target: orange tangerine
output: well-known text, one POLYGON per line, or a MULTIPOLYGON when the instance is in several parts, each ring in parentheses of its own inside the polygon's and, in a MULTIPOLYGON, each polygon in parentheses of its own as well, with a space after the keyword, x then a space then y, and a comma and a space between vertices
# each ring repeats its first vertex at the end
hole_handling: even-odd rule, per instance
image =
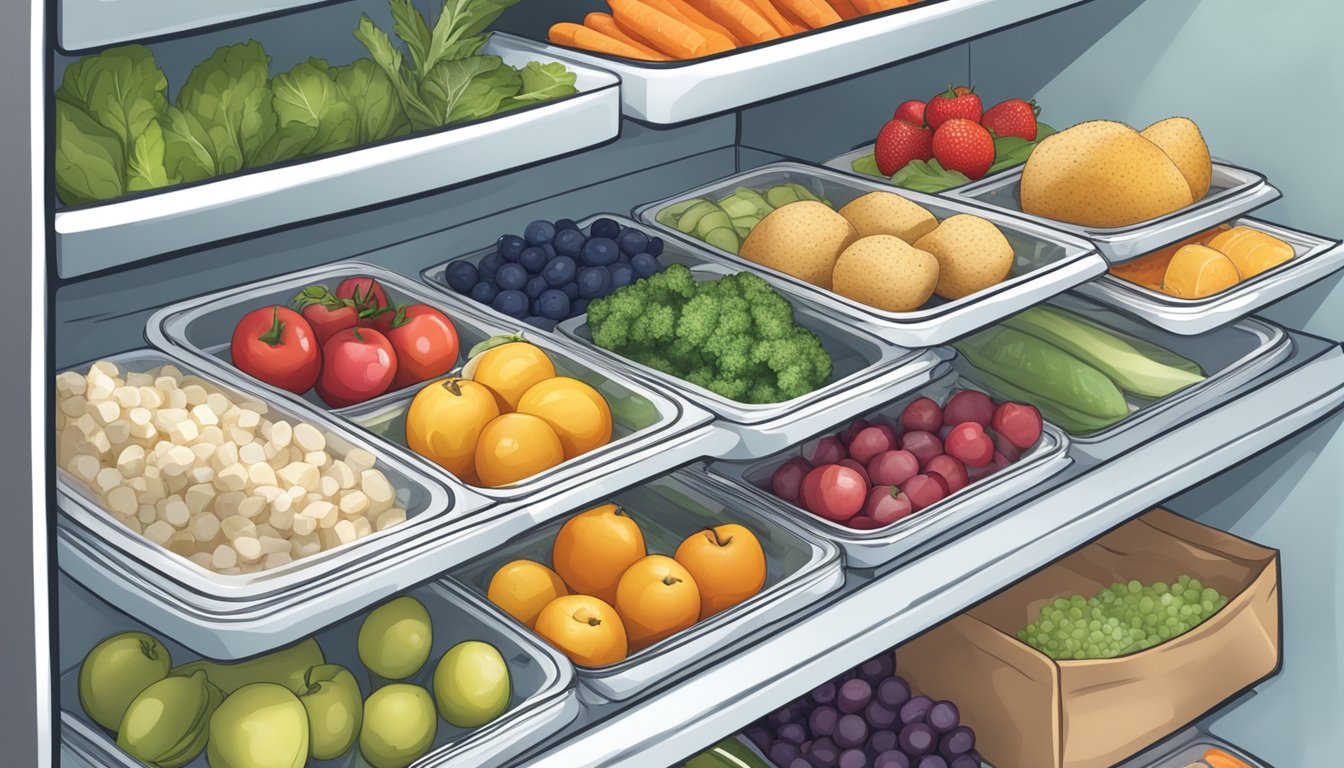
POLYGON ((537 416, 515 413, 504 413, 491 420, 481 431, 475 453, 475 467, 477 476, 483 485, 490 487, 504 486, 527 478, 561 463, 565 458, 560 440, 549 424, 537 416))
POLYGON ((594 388, 583 382, 569 377, 553 377, 539 382, 528 389, 517 404, 516 411, 541 417, 554 429, 560 440, 567 459, 578 456, 610 442, 612 434, 612 415, 607 402, 594 388))
POLYGON ((472 358, 464 368, 464 375, 484 385, 495 394, 501 413, 515 411, 519 401, 528 390, 541 381, 554 377, 556 373, 553 363, 542 349, 525 341, 518 340, 505 342, 481 352, 472 358))
POLYGON ((616 608, 625 627, 631 651, 639 651, 693 625, 699 620, 701 609, 700 590, 690 572, 674 559, 663 555, 650 555, 633 564, 622 576, 617 589, 616 608))
POLYGON ((1233 262, 1217 250, 1203 245, 1187 245, 1178 250, 1168 266, 1164 279, 1163 290, 1176 298, 1194 299, 1211 296, 1235 285, 1240 281, 1240 276, 1233 262))
POLYGON ((535 631, 565 654, 577 665, 588 667, 606 666, 623 660, 628 654, 627 636, 621 619, 613 607, 600 599, 587 595, 569 595, 556 598, 542 610, 536 621, 535 631))
POLYGON ((646 555, 646 544, 640 527, 619 506, 606 504, 573 516, 562 527, 553 543, 552 560, 555 569, 572 591, 596 596, 610 604, 615 602, 618 582, 629 567, 646 555))
POLYGON ((704 619, 744 601, 757 594, 764 585, 766 577, 766 559, 759 540, 749 529, 737 524, 724 524, 697 532, 686 538, 676 550, 675 559, 690 572, 699 588, 701 600, 699 618, 704 619))
POLYGON ((478 440, 485 426, 500 414, 492 393, 484 385, 465 379, 447 378, 432 382, 422 387, 413 400, 407 412, 405 429, 408 447, 468 482, 474 482, 476 476, 474 458, 478 440))
POLYGON ((1223 253, 1235 265, 1243 279, 1248 279, 1292 259, 1296 253, 1291 245, 1269 234, 1244 226, 1237 226, 1214 237, 1209 243, 1211 247, 1223 253))
POLYGON ((556 598, 569 594, 560 576, 543 564, 525 559, 510 562, 499 568, 491 579, 487 594, 488 599, 507 613, 530 628, 534 628, 538 616, 544 607, 556 598))

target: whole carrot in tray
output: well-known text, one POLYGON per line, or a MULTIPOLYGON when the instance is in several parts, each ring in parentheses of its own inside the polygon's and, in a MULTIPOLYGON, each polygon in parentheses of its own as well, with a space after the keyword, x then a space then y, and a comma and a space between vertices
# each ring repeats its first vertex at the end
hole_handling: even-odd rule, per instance
POLYGON ((628 32, 646 40, 660 51, 677 59, 687 59, 700 57, 709 53, 709 44, 704 35, 676 19, 638 0, 609 0, 616 23, 628 32))
POLYGON ((797 26, 784 17, 779 8, 770 0, 738 0, 738 1, 755 9, 776 31, 780 36, 786 36, 800 32, 805 31, 805 27, 797 26))
POLYGON ((840 16, 823 0, 775 0, 783 11, 793 15, 810 29, 816 29, 841 21, 840 16))
POLYGON ((769 41, 780 38, 782 34, 753 7, 743 0, 688 0, 691 4, 721 25, 729 29, 744 46, 769 41))
POLYGON ((682 16, 691 21, 695 26, 720 33, 731 41, 734 47, 740 47, 743 43, 733 32, 707 15, 687 0, 663 0, 667 5, 676 7, 682 16))
POLYGON ((708 26, 700 24, 683 10, 683 6, 671 0, 641 0, 647 5, 685 24, 705 37, 709 47, 708 52, 712 54, 734 49, 738 46, 735 40, 726 33, 720 31, 720 27, 711 21, 708 26))
POLYGON ((668 56, 658 51, 646 42, 629 35, 619 27, 612 16, 606 13, 592 12, 585 17, 584 26, 639 50, 643 51, 649 60, 671 60, 668 56))
POLYGON ((554 24, 550 29, 548 37, 552 42, 562 45, 567 45, 599 53, 603 53, 626 58, 642 60, 667 60, 669 58, 658 53, 657 57, 597 31, 581 25, 567 22, 554 24))
POLYGON ((847 20, 858 17, 861 13, 854 5, 851 0, 827 0, 828 4, 832 7, 842 20, 847 20))

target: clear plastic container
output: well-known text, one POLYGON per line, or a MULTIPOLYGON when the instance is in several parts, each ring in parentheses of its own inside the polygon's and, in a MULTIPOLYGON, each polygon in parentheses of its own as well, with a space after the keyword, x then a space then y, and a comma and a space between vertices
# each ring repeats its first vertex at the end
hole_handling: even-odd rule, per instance
POLYGON ((1296 254, 1291 260, 1207 298, 1197 299, 1180 299, 1111 274, 1107 274, 1076 288, 1078 293, 1133 315, 1169 332, 1181 335, 1198 335, 1218 328, 1290 295, 1312 283, 1344 268, 1344 247, 1338 239, 1325 238, 1250 218, 1241 218, 1228 222, 1233 226, 1244 226, 1269 234, 1289 244, 1296 254))
POLYGON ((1192 727, 1122 764, 1119 768, 1208 768, 1208 763, 1199 762, 1210 749, 1217 749, 1239 760, 1249 768, 1271 768, 1267 762, 1261 760, 1197 727, 1192 727))
MULTIPOLYGON (((567 658, 497 615, 485 602, 449 579, 417 587, 405 592, 425 605, 432 620, 433 643, 428 663, 407 682, 422 686, 433 696, 433 674, 437 662, 450 647, 467 640, 483 641, 497 647, 509 667, 511 691, 508 709, 492 722, 474 729, 462 729, 437 718, 437 733, 430 752, 414 764, 421 766, 468 765, 481 768, 508 765, 510 760, 563 728, 576 718, 581 708, 574 691, 574 670, 567 658)), ((143 764, 118 749, 114 735, 92 721, 82 709, 77 689, 81 659, 63 659, 60 684, 62 748, 94 765, 137 768, 143 764)), ((364 613, 313 634, 328 663, 344 665, 355 676, 364 697, 388 681, 376 680, 359 659, 356 643, 364 613)), ((172 638, 147 629, 128 617, 110 612, 103 623, 119 626, 121 631, 146 631, 167 647, 175 667, 201 657, 172 638)), ((343 756, 320 765, 353 768, 367 766, 356 745, 343 756)), ((188 764, 189 768, 206 768, 205 752, 188 764)), ((89 651, 101 639, 88 638, 89 651)))
POLYGON ((961 186, 945 193, 948 197, 1002 212, 1019 219, 1084 237, 1090 240, 1110 264, 1122 263, 1213 227, 1263 206, 1281 197, 1281 193, 1259 173, 1228 164, 1214 161, 1210 191, 1204 198, 1180 210, 1139 224, 1114 228, 1086 227, 1032 215, 1022 212, 1019 197, 1022 168, 994 175, 975 184, 961 186))
MULTIPOLYGON (((799 611, 838 588, 844 581, 838 548, 746 496, 727 494, 705 481, 700 472, 686 469, 616 493, 609 500, 625 509, 641 528, 649 554, 673 555, 683 539, 709 526, 736 522, 751 530, 760 542, 766 558, 765 586, 754 596, 660 642, 636 652, 619 663, 597 668, 577 667, 580 684, 609 701, 627 700, 658 683, 698 671, 767 630, 768 626, 799 611)), ((497 568, 515 559, 530 559, 550 565, 553 541, 566 520, 557 520, 536 529, 457 571, 454 575, 478 593, 484 595, 497 568)))
POLYGON ((892 343, 908 347, 924 347, 942 344, 1002 319, 1104 273, 1107 266, 1091 244, 1080 238, 948 198, 903 190, 897 192, 888 184, 792 161, 762 166, 638 208, 635 217, 670 238, 687 239, 735 267, 771 277, 775 284, 892 343), (784 183, 796 183, 829 200, 837 209, 861 196, 876 191, 899 194, 929 210, 940 221, 952 215, 966 213, 985 218, 998 227, 1014 248, 1015 262, 1009 278, 995 286, 957 300, 947 301, 933 296, 922 309, 901 313, 883 311, 718 249, 656 221, 658 213, 669 206, 698 197, 720 200, 741 186, 760 191, 784 183))
MULTIPOLYGON (((783 511, 811 533, 837 543, 843 549, 847 568, 864 570, 880 568, 953 529, 971 525, 976 519, 1038 486, 1071 463, 1068 453, 1069 439, 1061 429, 1044 422, 1041 440, 1014 464, 960 490, 928 508, 880 529, 857 530, 821 517, 775 496, 770 489, 771 476, 787 460, 802 455, 802 444, 754 463, 717 461, 708 465, 709 478, 783 511)), ((942 364, 932 384, 863 414, 859 418, 877 417, 888 423, 897 424, 907 404, 921 397, 929 397, 943 405, 957 390, 970 388, 948 364, 942 364)), ((841 433, 849 424, 843 422, 822 434, 828 435, 841 433)))

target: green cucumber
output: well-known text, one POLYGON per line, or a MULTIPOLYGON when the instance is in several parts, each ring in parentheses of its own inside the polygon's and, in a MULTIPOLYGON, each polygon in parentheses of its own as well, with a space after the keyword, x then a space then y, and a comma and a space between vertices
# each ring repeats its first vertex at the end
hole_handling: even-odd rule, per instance
POLYGON ((765 193, 765 199, 770 206, 775 209, 806 199, 812 196, 805 197, 799 194, 799 189, 797 185, 789 184, 787 185, 779 185, 769 188, 765 193))
POLYGON ((747 187, 738 187, 735 191, 733 195, 744 201, 751 203, 754 207, 754 212, 757 218, 762 218, 772 212, 774 209, 758 191, 747 187))
POLYGON ((710 200, 702 199, 693 206, 686 210, 676 223, 677 229, 686 235, 694 234, 697 230, 701 218, 707 215, 715 213, 722 213, 722 209, 710 200))
POLYGON ((1016 386, 1033 395, 1068 405, 1074 409, 1100 419, 1119 419, 1128 415, 1129 409, 1121 391, 1109 377, 1061 349, 1038 338, 1012 328, 1000 326, 983 331, 954 344, 973 366, 1016 386))
POLYGON ((983 370, 977 369, 971 373, 967 377, 983 387, 999 400, 1018 402, 1035 406, 1041 412, 1042 418, 1072 435, 1087 435, 1104 429, 1118 422, 1122 418, 1101 418, 1027 391, 983 370))
POLYGON ((703 198, 693 198, 693 199, 681 201, 667 206, 660 210, 655 216, 655 220, 667 227, 675 227, 678 221, 685 212, 695 205, 703 200, 703 198))
POLYGON ((1005 321, 1004 325, 1052 344, 1107 375, 1123 390, 1145 398, 1158 399, 1203 380, 1202 375, 1161 363, 1139 352, 1134 346, 1118 336, 1073 313, 1053 307, 1040 306, 1028 310, 1005 321))
POLYGON ((737 231, 729 225, 713 229, 703 236, 702 240, 707 244, 733 254, 737 254, 740 248, 741 242, 737 231))
POLYGON ((753 216, 757 213, 757 209, 754 203, 736 194, 727 197, 719 201, 718 204, 729 217, 736 218, 753 216))

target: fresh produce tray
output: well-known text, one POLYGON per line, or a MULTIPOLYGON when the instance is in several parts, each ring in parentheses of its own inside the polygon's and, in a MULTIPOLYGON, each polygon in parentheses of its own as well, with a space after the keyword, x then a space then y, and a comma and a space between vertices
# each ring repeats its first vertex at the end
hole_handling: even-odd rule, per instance
MULTIPOLYGON (((924 347, 942 344, 1049 298, 1105 272, 1105 262, 1085 240, 1061 233, 1045 225, 1026 222, 957 201, 901 189, 896 193, 922 206, 940 220, 955 214, 968 213, 983 217, 998 227, 1013 246, 1016 258, 1012 276, 997 285, 958 300, 946 301, 934 297, 922 309, 904 313, 886 312, 700 242, 696 245, 735 267, 771 277, 773 283, 890 342, 907 347, 924 347)), ((801 163, 783 162, 762 166, 638 208, 635 217, 670 238, 685 240, 688 236, 655 220, 662 209, 697 197, 721 198, 740 186, 759 190, 779 184, 796 183, 829 200, 836 209, 863 195, 874 191, 895 192, 891 185, 801 163)))
MULTIPOLYGON (((795 321, 817 334, 833 361, 832 382, 810 393, 783 403, 763 405, 747 404, 731 400, 682 379, 641 364, 592 344, 584 314, 558 324, 557 330, 620 369, 627 370, 685 394, 698 405, 714 413, 721 420, 715 427, 735 434, 739 440, 732 450, 718 454, 718 458, 747 459, 770 454, 861 412, 891 395, 894 389, 905 391, 926 384, 942 353, 937 350, 917 351, 882 344, 879 340, 847 328, 797 294, 783 294, 794 305, 795 321)), ((725 264, 706 262, 691 270, 698 280, 707 280, 741 271, 725 264)))
MULTIPOLYGON (((685 469, 616 493, 610 500, 625 509, 642 528, 649 551, 670 555, 686 537, 709 526, 738 523, 755 533, 767 558, 765 587, 754 596, 614 664, 595 668, 576 667, 580 685, 611 701, 626 700, 667 679, 697 670, 722 657, 767 627, 803 609, 841 586, 844 579, 839 549, 777 514, 767 505, 706 482, 695 469, 685 469)), ((551 544, 564 521, 556 521, 530 532, 453 573, 475 592, 484 595, 497 568, 520 557, 550 564, 551 544)))
MULTIPOLYGON (((380 448, 440 479, 453 477, 442 468, 411 451, 405 444, 404 414, 420 387, 414 385, 347 408, 330 410, 311 393, 303 397, 257 382, 234 368, 230 361, 229 338, 238 319, 255 308, 288 303, 302 287, 318 283, 333 286, 347 276, 372 276, 388 290, 390 301, 409 300, 442 308, 455 324, 463 352, 487 338, 519 332, 522 323, 483 311, 471 301, 430 291, 426 286, 387 270, 346 261, 192 299, 159 311, 149 322, 147 334, 152 344, 168 349, 224 380, 244 379, 280 398, 329 414, 335 420, 366 429, 381 437, 380 448)), ((495 488, 469 486, 479 494, 495 501, 527 499, 534 502, 581 484, 606 487, 613 474, 630 475, 618 481, 628 483, 660 470, 667 470, 701 457, 698 441, 677 442, 678 450, 667 451, 668 439, 707 425, 710 415, 683 398, 603 368, 601 361, 562 339, 540 332, 526 334, 526 339, 545 351, 556 365, 558 374, 585 380, 609 401, 613 416, 613 441, 512 485, 495 488)))
POLYGON ((1248 213, 1281 197, 1281 192, 1259 173, 1214 160, 1210 190, 1204 198, 1175 212, 1132 226, 1113 228, 1093 228, 1045 218, 1021 212, 1019 192, 1023 168, 1015 169, 945 192, 948 197, 1005 213, 1017 218, 1089 239, 1110 264, 1125 262, 1248 213))
MULTIPOLYGON (((1084 435, 1070 434, 1072 450, 1078 455, 1097 460, 1106 460, 1145 443, 1174 424, 1186 421, 1194 415, 1216 407, 1228 399, 1245 394, 1246 385, 1290 356, 1293 351, 1293 341, 1282 328, 1255 318, 1246 318, 1200 336, 1181 336, 1157 329, 1126 315, 1083 298, 1067 295, 1052 300, 1050 304, 1075 313, 1102 326, 1156 345, 1198 363, 1208 377, 1155 402, 1124 393, 1131 415, 1099 431, 1084 435)), ((981 386, 977 379, 978 370, 959 354, 953 364, 964 378, 981 386)), ((980 387, 992 395, 999 396, 991 385, 980 387)))
MULTIPOLYGON (((619 81, 609 73, 566 60, 561 62, 577 75, 575 96, 502 114, 467 125, 300 162, 132 198, 61 209, 55 215, 57 269, 60 277, 69 278, 222 240, 386 202, 548 159, 615 138, 619 131, 619 81)), ((557 62, 553 56, 535 53, 516 38, 495 33, 482 52, 499 56, 510 65, 525 66, 528 61, 557 62)))
POLYGON ((1339 239, 1329 239, 1251 218, 1243 218, 1230 222, 1235 226, 1245 226, 1271 235, 1291 245, 1295 254, 1291 260, 1207 298, 1199 299, 1176 298, 1111 274, 1107 274, 1074 289, 1079 293, 1131 314, 1167 331, 1182 335, 1198 335, 1217 328, 1288 296, 1308 285, 1344 268, 1344 247, 1339 239))
MULTIPOLYGON (((820 165, 858 178, 873 180, 883 183, 894 189, 900 190, 903 195, 907 190, 890 183, 887 180, 861 173, 855 170, 853 166, 854 161, 874 154, 875 144, 871 142, 826 160, 820 165)), ((974 181, 948 188, 936 194, 945 195, 956 189, 960 189, 980 182, 974 181)), ((1003 170, 992 174, 985 178, 996 177, 1003 170)))
MULTIPOLYGON (((716 461, 709 464, 706 473, 711 480, 783 511, 800 526, 817 536, 837 543, 845 553, 845 563, 848 568, 862 570, 879 568, 953 528, 964 525, 1016 496, 1037 486, 1069 465, 1069 438, 1061 429, 1044 422, 1041 439, 1033 448, 1023 453, 1019 461, 989 477, 973 483, 931 506, 882 528, 867 530, 857 530, 823 518, 775 496, 770 489, 772 473, 787 459, 802 455, 801 444, 757 462, 736 462, 716 461)), ((918 392, 903 396, 863 415, 884 417, 890 421, 898 421, 905 406, 921 397, 929 397, 942 404, 954 392, 968 387, 947 362, 935 369, 933 381, 918 392)))
POLYGON ((861 18, 749 48, 687 62, 651 63, 597 54, 530 40, 524 44, 532 51, 560 56, 610 71, 621 77, 623 111, 626 116, 655 124, 679 123, 731 110, 890 64, 896 51, 899 56, 914 56, 1071 5, 1061 0, 1028 0, 1009 4, 987 0, 928 0, 919 4, 861 18))
MULTIPOLYGON (((432 750, 415 764, 419 766, 464 765, 487 767, 506 765, 520 753, 562 729, 576 718, 581 708, 575 692, 573 665, 558 652, 497 616, 488 604, 448 578, 406 591, 425 606, 433 623, 433 644, 427 664, 407 682, 431 689, 435 665, 444 652, 461 641, 478 640, 495 646, 509 665, 511 688, 509 709, 490 723, 474 729, 459 728, 440 719, 432 750)), ((144 765, 118 748, 114 737, 89 718, 80 705, 79 681, 81 659, 61 659, 65 666, 60 675, 62 740, 93 764, 134 768, 144 765)), ((313 634, 329 663, 344 665, 355 677, 365 698, 379 683, 361 662, 355 643, 364 617, 363 613, 313 634)), ((175 666, 201 657, 169 636, 155 635, 169 650, 175 666)), ((367 766, 357 744, 341 758, 320 764, 343 767, 367 766)), ((123 615, 107 610, 107 619, 127 631, 147 631, 123 615)), ((204 752, 187 766, 202 768, 208 763, 204 752)))
POLYGON ((336 2, 344 0, 206 0, 190 3, 182 3, 171 0, 133 0, 110 3, 97 0, 61 0, 57 8, 57 43, 64 51, 78 51, 179 33, 336 2))
POLYGON ((1185 731, 1123 764, 1117 768, 1189 768, 1193 766, 1205 768, 1199 761, 1209 749, 1218 749, 1240 760, 1249 768, 1271 768, 1269 764, 1222 740, 1194 726, 1185 731))

